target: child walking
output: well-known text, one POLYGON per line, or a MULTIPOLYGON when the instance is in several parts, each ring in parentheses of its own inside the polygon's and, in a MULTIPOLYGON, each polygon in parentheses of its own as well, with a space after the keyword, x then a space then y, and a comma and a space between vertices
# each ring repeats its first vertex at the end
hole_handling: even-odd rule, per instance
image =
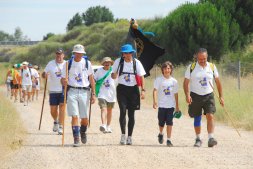
POLYGON ((171 141, 171 135, 173 123, 173 114, 174 110, 179 111, 178 96, 178 83, 176 79, 171 76, 173 71, 173 66, 170 61, 166 61, 166 62, 162 64, 161 70, 162 72, 162 76, 156 78, 154 82, 153 97, 153 107, 155 110, 158 106, 158 119, 159 131, 158 140, 161 145, 164 141, 163 136, 163 129, 166 122, 167 130, 167 146, 172 147, 173 145, 171 141))

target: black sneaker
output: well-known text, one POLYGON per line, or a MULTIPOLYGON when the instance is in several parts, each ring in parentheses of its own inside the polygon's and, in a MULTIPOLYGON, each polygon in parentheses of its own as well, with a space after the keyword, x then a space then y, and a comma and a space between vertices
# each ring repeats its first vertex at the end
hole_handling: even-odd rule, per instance
POLYGON ((79 137, 74 137, 74 142, 73 147, 79 147, 80 145, 80 141, 79 137))
POLYGON ((196 138, 195 142, 194 147, 201 147, 202 143, 202 141, 198 138, 196 138))
POLYGON ((87 140, 87 136, 85 132, 80 132, 81 136, 81 142, 84 144, 86 144, 87 140))
POLYGON ((164 140, 163 139, 163 134, 160 134, 159 132, 158 138, 158 142, 161 144, 163 144, 164 140))
POLYGON ((217 145, 217 140, 213 138, 210 138, 208 141, 208 147, 212 147, 216 145, 217 145))
POLYGON ((169 147, 173 147, 173 145, 170 140, 167 140, 167 146, 169 147))

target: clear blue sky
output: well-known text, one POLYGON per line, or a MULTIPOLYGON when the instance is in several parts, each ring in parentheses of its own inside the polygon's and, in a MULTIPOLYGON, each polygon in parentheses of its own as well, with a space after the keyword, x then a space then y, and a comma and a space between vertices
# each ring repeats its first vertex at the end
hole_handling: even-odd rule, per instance
POLYGON ((186 2, 192 2, 196 3, 199 0, 0 0, 0 12, 1 10, 0 19, 0 30, 8 33, 9 34, 13 34, 16 27, 20 27, 23 32, 23 35, 25 35, 32 40, 42 40, 43 36, 50 32, 57 34, 62 34, 66 32, 66 26, 68 22, 77 12, 82 13, 86 11, 89 7, 98 5, 105 6, 111 10, 115 18, 124 18, 128 19, 132 18, 139 19, 153 18, 156 16, 166 16, 170 12, 175 9, 180 5, 186 2))

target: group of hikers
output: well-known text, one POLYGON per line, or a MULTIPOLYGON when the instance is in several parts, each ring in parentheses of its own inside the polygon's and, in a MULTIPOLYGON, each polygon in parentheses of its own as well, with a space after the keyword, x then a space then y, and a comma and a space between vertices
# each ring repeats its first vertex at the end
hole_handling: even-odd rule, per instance
MULTIPOLYGON (((84 145, 87 141, 87 127, 89 123, 89 115, 88 111, 89 105, 95 103, 96 98, 98 98, 98 104, 101 110, 101 119, 102 123, 99 128, 101 132, 108 133, 112 133, 111 123, 112 115, 112 110, 117 100, 120 112, 119 120, 121 132, 120 144, 125 145, 132 145, 132 136, 135 123, 135 110, 140 110, 140 99, 144 99, 146 93, 144 76, 146 73, 142 63, 134 57, 136 52, 131 44, 124 44, 120 50, 120 57, 114 61, 109 57, 104 57, 101 63, 102 67, 99 68, 94 72, 92 65, 87 56, 83 45, 78 44, 73 47, 73 55, 68 61, 64 60, 64 51, 61 47, 55 51, 55 59, 51 60, 45 67, 42 77, 48 79, 49 101, 51 114, 54 120, 53 131, 58 133, 59 135, 63 134, 64 108, 64 94, 63 90, 66 86, 67 113, 72 119, 72 130, 74 142, 73 146, 76 147, 80 146, 80 140, 84 145), (126 113, 128 116, 127 134, 126 132, 126 113)), ((199 48, 196 53, 196 61, 188 66, 186 71, 183 85, 186 101, 189 105, 188 113, 194 120, 194 128, 196 136, 194 147, 199 147, 202 145, 201 132, 202 109, 207 120, 208 143, 208 147, 212 147, 218 144, 213 135, 214 131, 214 114, 216 110, 213 91, 213 81, 215 81, 218 91, 220 104, 224 105, 222 93, 222 87, 219 79, 219 75, 215 65, 207 61, 208 55, 206 48, 199 48)), ((173 66, 171 62, 167 61, 161 65, 161 76, 157 77, 154 82, 153 95, 153 108, 158 110, 158 124, 159 128, 158 141, 162 145, 164 141, 163 129, 166 123, 167 136, 166 145, 170 147, 173 146, 171 139, 171 135, 173 123, 173 118, 181 115, 178 98, 178 81, 172 76, 173 70, 173 66)), ((22 86, 22 89, 26 88, 22 86)))
POLYGON ((30 102, 34 100, 38 100, 38 96, 40 88, 40 79, 39 66, 37 65, 32 65, 32 64, 25 61, 20 64, 14 64, 11 69, 7 71, 5 82, 6 82, 7 90, 7 95, 8 97, 9 95, 12 100, 14 97, 14 102, 18 102, 18 95, 20 103, 24 103, 24 106, 27 106, 29 101, 30 102))

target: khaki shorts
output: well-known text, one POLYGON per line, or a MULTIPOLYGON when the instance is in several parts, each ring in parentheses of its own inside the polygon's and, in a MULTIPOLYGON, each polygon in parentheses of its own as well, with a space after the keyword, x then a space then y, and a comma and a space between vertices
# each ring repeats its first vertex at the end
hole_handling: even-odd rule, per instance
POLYGON ((31 92, 32 90, 32 85, 22 85, 22 90, 24 91, 31 92))
POLYGON ((114 106, 115 102, 108 102, 104 99, 100 98, 98 98, 98 104, 100 107, 100 109, 105 108, 114 108, 114 106))

